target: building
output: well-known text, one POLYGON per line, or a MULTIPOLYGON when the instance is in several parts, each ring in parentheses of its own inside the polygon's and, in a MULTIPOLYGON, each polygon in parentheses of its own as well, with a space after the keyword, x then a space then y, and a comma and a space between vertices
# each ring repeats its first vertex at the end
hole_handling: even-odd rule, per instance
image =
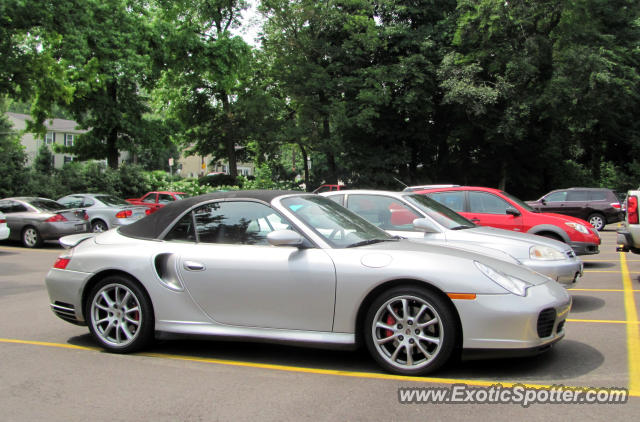
MULTIPOLYGON (((56 153, 53 148, 54 144, 66 146, 73 146, 77 136, 88 131, 77 129, 77 123, 72 120, 60 119, 56 118, 44 121, 47 132, 44 139, 25 131, 27 120, 31 120, 31 116, 27 114, 14 113, 10 112, 6 114, 15 131, 21 133, 21 141, 27 155, 27 166, 31 165, 43 143, 51 147, 54 158, 54 167, 59 169, 66 163, 75 160, 74 154, 64 153, 56 153)), ((209 165, 212 156, 189 156, 178 159, 173 171, 178 173, 185 177, 200 177, 212 172, 228 173, 228 166, 224 163, 220 162, 213 166, 209 165)), ((252 163, 242 163, 238 162, 238 175, 250 176, 254 174, 254 167, 252 163)), ((128 161, 129 153, 125 151, 120 153, 119 162, 128 161)))
POLYGON ((47 132, 44 138, 37 137, 32 133, 24 132, 28 120, 31 120, 31 116, 26 114, 12 113, 5 113, 12 125, 14 130, 21 133, 21 144, 25 147, 25 151, 27 155, 27 165, 31 165, 36 157, 41 146, 45 144, 51 147, 51 150, 54 155, 54 168, 60 168, 66 163, 74 160, 73 154, 63 153, 56 153, 52 147, 55 144, 66 146, 73 146, 77 136, 88 131, 78 129, 75 121, 63 119, 53 119, 45 121, 45 125, 47 132))

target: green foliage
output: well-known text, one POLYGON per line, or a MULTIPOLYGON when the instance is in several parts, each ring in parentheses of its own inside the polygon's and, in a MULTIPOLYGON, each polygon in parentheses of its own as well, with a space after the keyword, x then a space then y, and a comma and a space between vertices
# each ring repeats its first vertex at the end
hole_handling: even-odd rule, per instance
POLYGON ((34 163, 34 167, 37 172, 41 174, 49 175, 53 172, 54 166, 54 157, 48 145, 43 143, 37 153, 34 163))
POLYGON ((10 125, 4 114, 4 103, 0 97, 0 158, 0 182, 0 198, 12 196, 16 194, 16 190, 23 186, 28 178, 28 174, 24 166, 27 158, 23 147, 20 143, 17 134, 13 133, 10 125))

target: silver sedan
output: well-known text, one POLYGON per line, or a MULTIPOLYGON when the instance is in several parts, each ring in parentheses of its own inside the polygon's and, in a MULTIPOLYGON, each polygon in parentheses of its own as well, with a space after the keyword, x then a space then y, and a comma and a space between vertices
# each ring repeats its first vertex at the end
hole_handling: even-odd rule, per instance
POLYGON ((148 208, 146 207, 132 205, 124 200, 107 194, 101 194, 88 193, 84 194, 72 194, 61 198, 56 201, 70 208, 84 208, 88 214, 91 225, 92 232, 102 232, 119 226, 126 225, 146 216, 148 208))
POLYGON ((50 199, 34 197, 15 197, 0 200, 0 212, 4 213, 10 232, 9 240, 21 240, 24 246, 31 248, 38 247, 46 240, 56 240, 65 235, 88 232, 89 228, 88 216, 83 209, 67 209, 62 205, 50 199))
POLYGON ((458 348, 503 350, 512 353, 540 353, 565 336, 564 325, 572 302, 565 289, 553 280, 522 266, 460 249, 415 242, 390 235, 332 201, 318 195, 287 191, 242 191, 209 194, 178 201, 137 222, 108 232, 64 237, 59 242, 68 249, 56 262, 45 278, 53 312, 68 322, 88 326, 96 342, 109 351, 123 353, 145 348, 157 333, 204 335, 351 348, 364 342, 375 360, 386 370, 405 375, 421 375, 440 368, 458 348))
POLYGON ((567 287, 573 286, 583 274, 583 263, 567 244, 539 236, 488 227, 480 227, 443 205, 423 195, 416 195, 409 192, 393 192, 373 190, 351 190, 321 194, 346 207, 391 234, 425 241, 453 246, 470 248, 499 257, 496 252, 508 255, 521 264, 550 277, 567 287), (413 223, 415 219, 422 219, 416 227, 413 223))

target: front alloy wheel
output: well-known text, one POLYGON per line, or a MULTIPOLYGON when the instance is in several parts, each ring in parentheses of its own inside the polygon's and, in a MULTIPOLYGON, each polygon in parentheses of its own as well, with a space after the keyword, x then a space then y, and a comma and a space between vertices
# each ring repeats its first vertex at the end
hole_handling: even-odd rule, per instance
POLYGON ((88 305, 87 312, 90 331, 95 338, 107 349, 114 352, 126 353, 141 349, 150 341, 153 331, 153 323, 151 305, 146 296, 138 286, 130 280, 124 277, 114 276, 106 279, 96 285, 92 291, 88 305))
POLYGON ((108 230, 106 223, 100 220, 97 220, 92 223, 92 232, 97 233, 99 233, 104 232, 108 230))
POLYGON ((439 296, 425 289, 417 288, 398 288, 390 291, 378 298, 368 311, 365 337, 369 351, 381 366, 392 372, 407 375, 422 375, 435 370, 442 366, 450 357, 453 352, 456 341, 456 320, 450 306, 439 296))

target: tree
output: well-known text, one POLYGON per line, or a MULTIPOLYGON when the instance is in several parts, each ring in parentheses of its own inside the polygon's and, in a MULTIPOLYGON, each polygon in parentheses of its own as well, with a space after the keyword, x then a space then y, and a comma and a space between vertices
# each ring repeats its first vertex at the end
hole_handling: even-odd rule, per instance
POLYGON ((0 161, 0 180, 3 180, 0 184, 0 198, 12 196, 19 194, 20 187, 24 186, 27 178, 26 173, 25 166, 27 158, 24 148, 20 143, 18 133, 14 132, 12 126, 5 115, 5 106, 4 102, 0 97, 0 157, 3 157, 0 161))

